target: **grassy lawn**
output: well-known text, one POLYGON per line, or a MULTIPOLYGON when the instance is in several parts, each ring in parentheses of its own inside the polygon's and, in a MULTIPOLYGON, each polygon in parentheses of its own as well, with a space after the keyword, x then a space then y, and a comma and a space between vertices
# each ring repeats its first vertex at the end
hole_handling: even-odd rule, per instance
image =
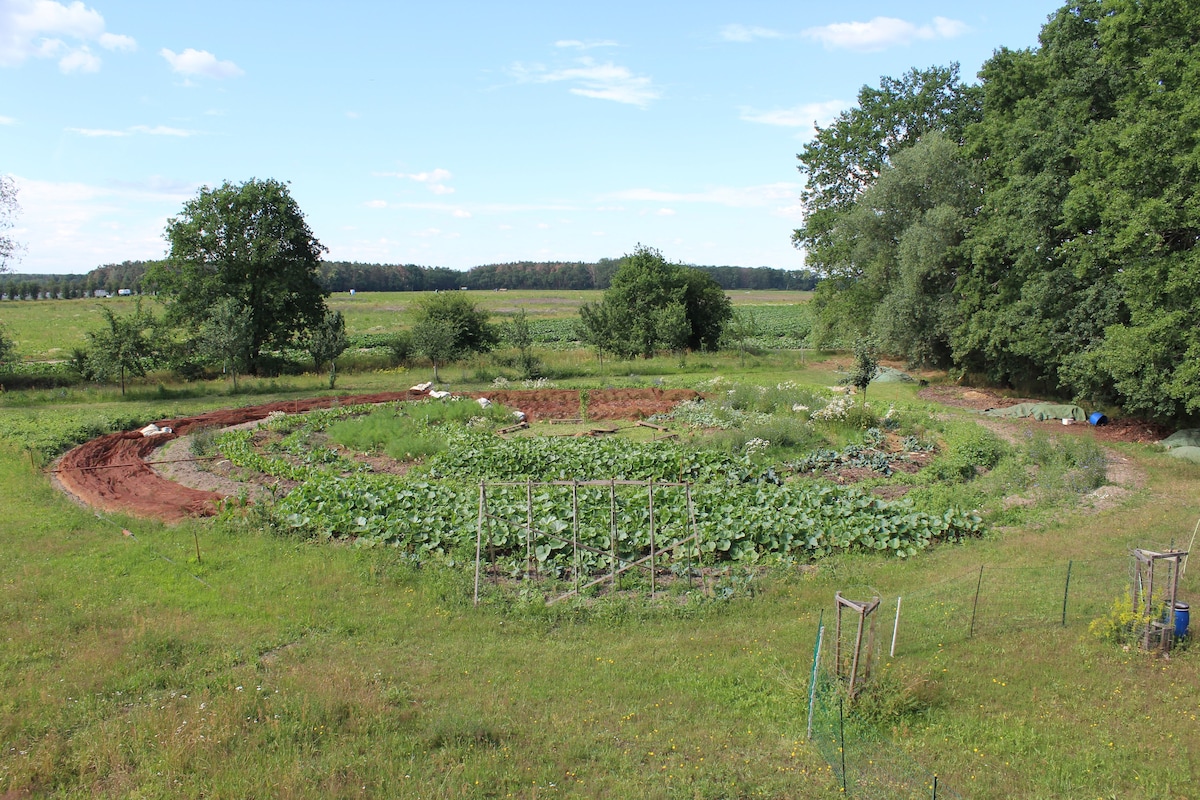
MULTIPOLYGON (((984 565, 1018 588, 1041 568, 1059 570, 1070 560, 1096 564, 1088 579, 1118 595, 1125 587, 1129 547, 1186 544, 1200 513, 1200 469, 1132 444, 1120 448, 1145 474, 1144 486, 1101 512, 1070 505, 1030 512, 976 540, 937 548, 908 561, 858 555, 827 559, 814 569, 778 568, 758 576, 756 596, 689 604, 626 601, 581 608, 498 601, 472 608, 469 569, 428 564, 418 569, 398 551, 305 541, 265 532, 251 515, 173 525, 95 514, 64 499, 32 465, 23 444, 84 417, 136 420, 313 394, 319 377, 245 383, 252 393, 229 396, 221 383, 136 390, 124 401, 107 388, 9 393, 0 400, 0 486, 4 496, 0 668, 0 795, 84 797, 647 797, 651 798, 824 797, 836 793, 832 771, 804 737, 807 682, 818 614, 830 619, 834 591, 881 593, 887 617, 898 594, 913 599, 984 565)), ((1067 624, 981 625, 976 637, 948 636, 881 661, 881 725, 906 752, 964 797, 1187 798, 1200 775, 1198 650, 1181 648, 1166 660, 1122 649, 1087 634, 1087 616, 1072 613, 1067 624)), ((717 376, 765 385, 791 380, 819 387, 835 383, 839 358, 773 354, 741 359, 725 355, 615 363, 571 381, 570 386, 693 386, 717 376)), ((423 379, 418 371, 345 373, 338 392, 379 391, 423 379)), ((916 404, 911 384, 872 385, 868 399, 955 420, 964 413, 916 404)), ((448 369, 454 388, 486 387, 492 367, 482 362, 448 369)), ((1195 596, 1190 572, 1181 586, 1185 599, 1195 596)))

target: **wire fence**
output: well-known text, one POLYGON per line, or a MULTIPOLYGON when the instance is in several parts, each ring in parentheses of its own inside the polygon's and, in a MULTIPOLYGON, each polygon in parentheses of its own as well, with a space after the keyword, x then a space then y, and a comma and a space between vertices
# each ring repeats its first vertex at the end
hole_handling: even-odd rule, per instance
POLYGON ((952 799, 962 797, 949 787, 941 783, 936 775, 900 748, 875 725, 865 720, 856 712, 845 682, 839 678, 832 654, 832 630, 822 624, 819 628, 814 654, 808 724, 809 739, 832 769, 841 790, 848 797, 884 800, 952 799))
POLYGON ((857 683, 870 692, 871 673, 883 652, 898 657, 932 651, 950 643, 1032 629, 1086 625, 1112 610, 1114 599, 1128 595, 1131 575, 1128 558, 1098 560, 1075 560, 1032 567, 984 565, 899 597, 879 597, 880 605, 872 612, 848 623, 845 617, 836 624, 823 619, 818 631, 810 683, 808 730, 811 741, 831 767, 845 795, 860 798, 960 798, 959 794, 939 780, 931 765, 921 765, 860 712, 847 679, 847 650, 860 642, 857 683))
POLYGON ((956 575, 918 591, 894 598, 885 604, 890 642, 888 651, 893 655, 918 654, 952 642, 1038 627, 1063 627, 1076 623, 1086 623, 1106 612, 1115 599, 1127 591, 1129 576, 1128 559, 1076 560, 1035 567, 1011 567, 987 565, 956 575))

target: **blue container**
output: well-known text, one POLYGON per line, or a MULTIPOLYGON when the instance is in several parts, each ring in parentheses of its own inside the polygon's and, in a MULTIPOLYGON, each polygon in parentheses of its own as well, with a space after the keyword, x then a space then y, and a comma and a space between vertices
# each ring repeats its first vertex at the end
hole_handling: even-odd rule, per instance
POLYGON ((1108 421, 1107 416, 1100 412, 1094 412, 1088 416, 1088 421, 1090 425, 1097 426, 1107 424, 1108 421))
POLYGON ((1188 632, 1190 617, 1190 609, 1189 604, 1181 602, 1175 602, 1174 615, 1175 628, 1174 635, 1177 640, 1187 636, 1188 632))

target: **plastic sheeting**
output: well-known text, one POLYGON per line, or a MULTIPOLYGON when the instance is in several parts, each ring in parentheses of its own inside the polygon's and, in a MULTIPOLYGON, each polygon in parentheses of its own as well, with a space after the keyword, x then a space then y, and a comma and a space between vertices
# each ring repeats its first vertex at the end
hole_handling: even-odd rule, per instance
POLYGON ((991 416, 1015 418, 1024 418, 1031 417, 1040 421, 1069 419, 1075 421, 1082 422, 1087 420, 1087 413, 1080 406, 1065 404, 1037 403, 1024 403, 1005 408, 993 409, 988 409, 984 413, 991 416))

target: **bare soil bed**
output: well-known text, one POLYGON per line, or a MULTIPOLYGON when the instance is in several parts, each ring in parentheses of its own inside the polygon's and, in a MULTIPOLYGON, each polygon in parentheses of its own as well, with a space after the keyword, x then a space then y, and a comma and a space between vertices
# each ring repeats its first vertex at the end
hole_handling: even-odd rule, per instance
MULTIPOLYGON (((172 433, 146 437, 136 430, 105 435, 72 449, 61 458, 53 471, 61 487, 86 505, 106 511, 177 521, 190 517, 215 515, 229 494, 227 485, 214 481, 212 489, 188 487, 175 482, 154 467, 152 455, 173 439, 209 428, 226 428, 264 419, 273 412, 296 413, 339 405, 392 402, 424 398, 426 393, 410 391, 353 396, 315 398, 216 411, 185 418, 152 421, 160 427, 171 427, 172 433)), ((589 419, 638 419, 668 411, 679 403, 699 396, 695 391, 653 389, 597 389, 588 393, 587 414, 589 419)), ((579 390, 507 390, 464 395, 474 398, 485 397, 525 413, 529 421, 579 417, 582 408, 579 390)), ((172 460, 187 456, 178 452, 172 460)))

